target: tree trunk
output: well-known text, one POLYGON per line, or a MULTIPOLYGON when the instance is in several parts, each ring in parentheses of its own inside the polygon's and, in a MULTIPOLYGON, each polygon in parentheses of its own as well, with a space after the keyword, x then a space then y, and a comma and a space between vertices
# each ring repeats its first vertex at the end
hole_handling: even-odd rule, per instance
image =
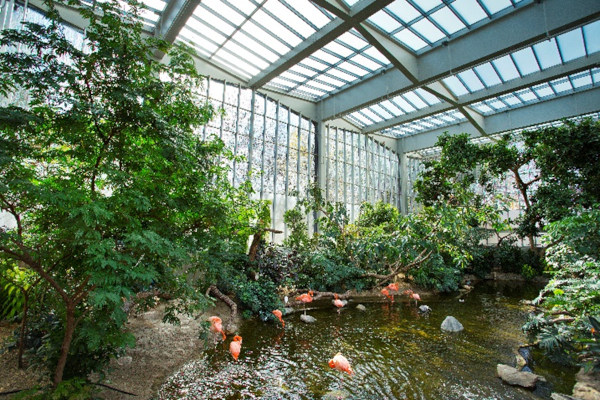
POLYGON ((26 327, 27 323, 28 305, 29 297, 29 293, 28 289, 23 291, 24 297, 23 314, 21 323, 19 344, 18 353, 18 368, 23 370, 23 354, 24 350, 26 327))
POLYGON ((54 386, 56 386, 62 382, 64 370, 66 363, 69 351, 75 328, 76 323, 75 316, 75 306, 71 301, 66 308, 66 320, 65 331, 61 348, 60 356, 57 364, 53 380, 54 386))

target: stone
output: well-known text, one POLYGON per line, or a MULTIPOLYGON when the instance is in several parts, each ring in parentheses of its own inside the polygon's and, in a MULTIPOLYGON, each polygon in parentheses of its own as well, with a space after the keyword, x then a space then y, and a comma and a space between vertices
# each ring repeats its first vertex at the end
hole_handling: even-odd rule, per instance
POLYGON ((517 368, 520 370, 522 370, 527 366, 527 362, 524 357, 520 354, 516 354, 515 356, 517 368))
POLYGON ((336 400, 345 399, 349 397, 351 395, 347 392, 342 390, 332 390, 332 391, 325 393, 325 395, 321 398, 324 400, 336 400))
POLYGON ((357 310, 362 311, 366 311, 366 307, 362 304, 358 304, 356 307, 357 310))
POLYGON ((123 366, 131 364, 132 360, 132 357, 130 356, 124 356, 117 359, 117 364, 121 366, 123 366))
POLYGON ((552 393, 551 395, 551 399, 554 400, 582 400, 571 396, 558 393, 552 393))
POLYGON ((432 311, 432 309, 427 305, 421 305, 418 310, 419 310, 420 313, 425 314, 426 314, 432 311))
POLYGON ((573 389, 573 396, 579 399, 584 400, 600 400, 600 372, 592 373, 585 373, 583 369, 581 369, 576 376, 577 381, 573 389))
POLYGON ((459 332, 465 329, 464 328, 463 326, 455 317, 451 316, 447 316, 441 325, 441 329, 445 331, 452 332, 459 332))
POLYGON ((300 320, 306 323, 315 323, 317 319, 309 315, 304 315, 303 313, 300 317, 300 320))
POLYGON ((285 307, 283 310, 283 315, 288 315, 294 312, 294 309, 290 307, 285 307))
POLYGON ((497 375, 505 382, 511 385, 515 386, 519 386, 530 389, 534 388, 541 377, 535 374, 529 372, 525 372, 519 371, 515 368, 507 365, 501 364, 497 364, 497 375))

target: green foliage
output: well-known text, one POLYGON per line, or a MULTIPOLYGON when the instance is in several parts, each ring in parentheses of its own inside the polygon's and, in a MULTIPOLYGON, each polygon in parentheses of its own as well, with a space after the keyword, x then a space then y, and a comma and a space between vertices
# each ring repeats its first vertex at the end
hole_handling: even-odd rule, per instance
POLYGON ((540 346, 554 358, 565 362, 582 365, 589 369, 600 369, 600 353, 597 346, 597 339, 592 332, 591 317, 597 317, 600 312, 600 212, 597 206, 592 210, 581 210, 577 215, 565 218, 549 225, 547 234, 544 238, 547 243, 558 243, 549 248, 546 255, 546 261, 551 269, 552 279, 542 291, 535 302, 544 308, 544 312, 535 316, 524 327, 530 336, 538 340, 540 346))
POLYGON ((83 379, 79 378, 76 378, 63 381, 54 388, 35 388, 18 393, 14 398, 16 400, 86 400, 96 398, 94 395, 98 392, 97 388, 92 385, 83 379))
POLYGON ((20 48, 22 52, 0 52, 0 86, 3 90, 28 92, 30 102, 25 106, 13 104, 0 108, 0 208, 14 217, 16 227, 0 230, 0 258, 4 265, 17 261, 46 287, 42 307, 60 323, 49 326, 43 357, 51 365, 67 357, 66 370, 55 370, 55 385, 65 376, 84 376, 105 364, 109 357, 132 342, 122 329, 126 318, 122 303, 138 291, 161 290, 180 300, 169 307, 166 319, 176 322, 175 311, 189 311, 207 304, 203 294, 208 285, 216 282, 224 269, 235 269, 234 258, 243 256, 253 223, 264 217, 258 204, 249 200, 249 184, 232 188, 221 160, 231 157, 220 140, 200 141, 196 133, 214 114, 214 109, 200 97, 202 82, 188 49, 143 34, 139 4, 131 0, 127 13, 122 12, 122 2, 116 0, 85 5, 71 4, 89 24, 85 32, 86 49, 82 50, 68 41, 52 2, 48 2, 48 25, 26 23, 21 30, 5 30, 0 37, 0 46, 20 48), (157 48, 168 54, 168 63, 158 63, 153 55, 157 48), (204 278, 196 282, 191 276, 204 278), (60 351, 65 344, 69 352, 60 351))
POLYGON ((501 242, 499 246, 478 246, 474 251, 474 257, 468 268, 469 271, 480 277, 484 277, 493 270, 497 270, 504 272, 521 274, 525 277, 534 277, 543 273, 545 265, 544 260, 536 252, 516 246, 511 240, 501 242))

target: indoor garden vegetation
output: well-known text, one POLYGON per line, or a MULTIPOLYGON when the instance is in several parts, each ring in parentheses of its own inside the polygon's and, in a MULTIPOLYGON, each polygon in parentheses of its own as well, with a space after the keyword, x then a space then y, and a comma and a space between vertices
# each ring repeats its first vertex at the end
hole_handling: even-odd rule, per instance
POLYGON ((524 325, 533 345, 541 348, 555 361, 599 370, 600 266, 600 123, 590 120, 507 135, 487 144, 473 144, 467 135, 441 136, 437 144, 442 149, 439 159, 427 162, 415 185, 421 209, 404 216, 392 205, 363 203, 358 218, 352 223, 343 204, 327 201, 316 185, 284 218, 290 234, 281 246, 265 241, 271 220, 269 202, 253 200, 250 182, 232 186, 224 161, 233 157, 218 137, 199 140, 199 129, 222 112, 198 96, 204 78, 197 73, 190 49, 144 35, 139 19, 140 5, 130 0, 124 13, 120 1, 99 2, 90 7, 70 2, 88 22, 83 46, 76 46, 66 37, 53 1, 48 1, 47 24, 27 22, 18 30, 4 30, 0 37, 0 94, 5 98, 0 109, 0 207, 14 222, 0 228, 0 317, 20 322, 16 334, 20 368, 33 363, 49 372, 51 385, 20 393, 25 398, 89 398, 97 388, 88 379, 91 373, 104 371, 110 359, 119 356, 136 341, 125 329, 129 307, 151 307, 159 300, 167 304, 164 320, 177 325, 179 313, 195 313, 214 304, 213 292, 234 301, 247 318, 274 319, 271 310, 283 307, 283 295, 310 289, 322 292, 368 291, 402 280, 436 292, 457 291, 466 272, 483 278, 493 270, 517 273, 528 279, 545 273, 551 278, 534 302, 537 311, 524 325), (515 182, 526 211, 514 221, 503 217, 509 202, 493 193, 490 182, 510 176, 515 182), (520 172, 521 167, 534 163, 539 174, 527 182, 520 172), (168 55, 168 63, 157 62, 152 55, 158 50, 168 55), (488 237, 497 237, 497 246, 480 245, 488 237), (516 246, 521 238, 529 238, 530 248, 516 246), (534 245, 536 237, 542 237, 542 248, 534 245))

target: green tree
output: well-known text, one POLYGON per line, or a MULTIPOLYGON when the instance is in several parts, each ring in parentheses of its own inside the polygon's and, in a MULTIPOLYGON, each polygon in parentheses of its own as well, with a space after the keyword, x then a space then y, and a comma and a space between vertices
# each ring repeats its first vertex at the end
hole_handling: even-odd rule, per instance
MULTIPOLYGON (((55 386, 63 380, 68 363, 75 367, 80 360, 70 349, 77 342, 77 351, 99 352, 132 344, 131 339, 120 332, 126 317, 122 304, 137 290, 159 289, 183 300, 177 304, 180 309, 204 305, 204 290, 227 264, 221 255, 226 251, 245 252, 250 220, 256 217, 247 196, 247 185, 235 190, 229 183, 219 157, 226 156, 222 141, 200 142, 195 132, 213 116, 215 110, 198 96, 202 80, 187 49, 143 36, 138 4, 134 0, 127 2, 127 13, 122 10, 122 2, 114 0, 90 6, 71 4, 88 22, 83 50, 68 42, 53 2, 48 0, 48 25, 25 23, 22 30, 5 30, 0 37, 0 45, 22 50, 0 53, 0 88, 5 91, 27 91, 30 99, 26 106, 10 105, 0 108, 0 209, 12 215, 16 226, 0 228, 0 257, 18 262, 53 290, 54 296, 46 298, 48 310, 60 320, 60 331, 54 331, 49 340, 57 340, 58 349, 53 353, 55 386), (168 54, 169 63, 159 63, 152 57, 156 48, 168 54), (206 278, 197 285, 188 277, 192 274, 206 278)), ((84 369, 70 372, 74 375, 90 372, 84 369)))

